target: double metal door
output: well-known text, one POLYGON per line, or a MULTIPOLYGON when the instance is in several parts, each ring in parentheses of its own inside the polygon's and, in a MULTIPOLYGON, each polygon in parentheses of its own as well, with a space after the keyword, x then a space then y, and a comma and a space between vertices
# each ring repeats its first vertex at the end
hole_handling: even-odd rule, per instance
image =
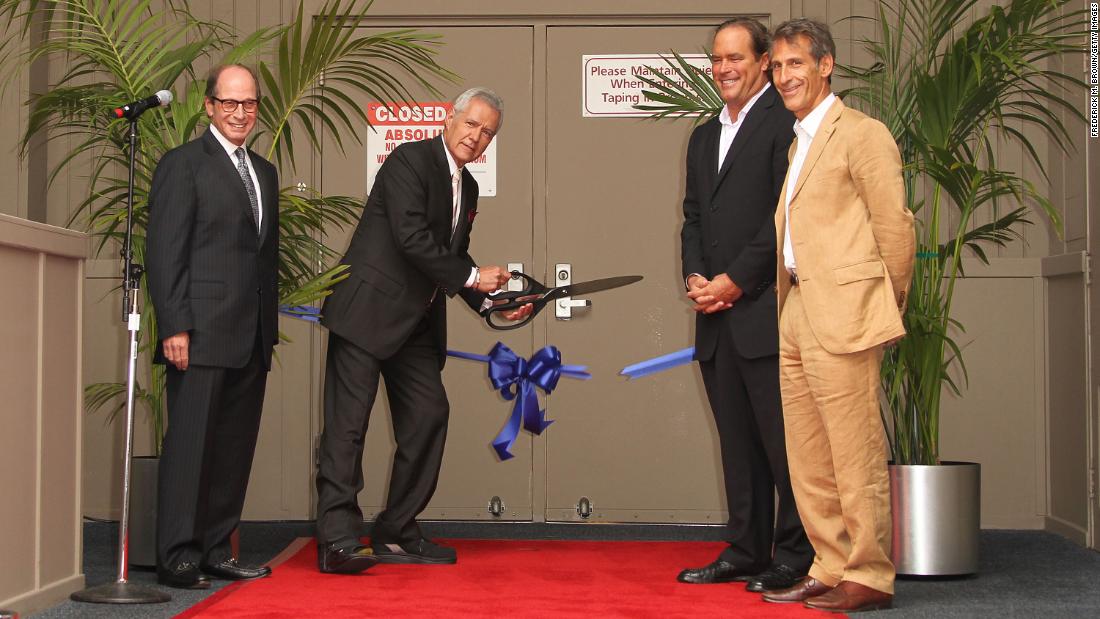
MULTIPOLYGON (((643 274, 643 282, 590 297, 591 307, 574 310, 572 320, 559 320, 549 309, 524 329, 502 332, 491 330, 460 301, 450 301, 449 348, 484 354, 499 340, 524 357, 549 344, 560 348, 565 363, 587 365, 594 377, 586 382, 563 378, 550 396, 539 396, 554 424, 536 438, 522 431, 509 460, 500 462, 489 444, 509 415, 511 405, 490 387, 484 364, 450 359, 443 374, 451 405, 450 426, 441 476, 435 496, 422 518, 501 521, 723 522, 724 511, 717 441, 697 370, 688 365, 632 382, 617 374, 627 364, 690 346, 693 315, 684 299, 679 269, 679 236, 685 150, 691 121, 650 121, 634 118, 583 118, 581 111, 581 55, 697 51, 709 42, 711 27, 662 25, 619 27, 565 25, 466 27, 417 25, 444 37, 440 62, 462 76, 461 84, 443 89, 448 98, 468 86, 485 85, 503 95, 506 117, 497 139, 497 195, 480 198, 470 254, 481 264, 523 264, 524 271, 549 284, 559 263, 570 263, 574 281, 624 274, 643 274)), ((363 464, 366 487, 359 497, 366 519, 384 506, 394 448, 386 398, 381 396, 373 414, 363 464)), ((366 192, 367 147, 344 140, 346 151, 326 150, 314 173, 326 193, 363 196, 366 192)), ((312 434, 318 433, 325 338, 318 337, 311 354, 312 434)), ((331 244, 344 248, 351 230, 332 230, 331 244)))

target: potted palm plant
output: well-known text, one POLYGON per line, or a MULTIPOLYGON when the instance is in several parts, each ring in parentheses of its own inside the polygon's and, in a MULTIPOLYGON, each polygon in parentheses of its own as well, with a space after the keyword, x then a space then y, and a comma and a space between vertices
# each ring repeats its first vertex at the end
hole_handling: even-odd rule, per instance
POLYGON ((961 387, 951 378, 954 367, 966 381, 965 365, 955 337, 964 327, 951 317, 957 281, 963 274, 963 250, 987 263, 986 249, 1017 240, 1031 213, 1038 213, 1061 235, 1061 213, 1040 188, 1023 178, 1021 169, 1001 167, 993 140, 1019 144, 1045 177, 1044 164, 1030 135, 1042 134, 1053 145, 1065 151, 1071 143, 1060 113, 1080 114, 1061 94, 1083 84, 1071 76, 1047 67, 1048 60, 1076 50, 1082 34, 1082 13, 1067 10, 1065 0, 1015 0, 990 8, 971 22, 974 0, 903 0, 894 6, 879 3, 877 40, 862 42, 873 61, 869 68, 844 70, 855 82, 846 97, 891 127, 903 155, 909 207, 918 215, 918 253, 905 321, 907 336, 885 354, 882 376, 884 424, 891 430, 894 560, 900 575, 964 575, 977 571, 980 516, 980 465, 943 460, 939 449, 940 403, 945 388, 958 395, 961 387))
MULTIPOLYGON (((192 139, 204 128, 203 85, 197 66, 256 59, 262 95, 251 147, 289 173, 300 158, 320 151, 322 134, 327 132, 337 150, 349 136, 356 140, 369 121, 365 111, 353 102, 353 94, 383 101, 413 99, 402 82, 414 83, 438 95, 431 81, 456 78, 434 60, 439 38, 410 30, 363 34, 370 2, 329 0, 314 14, 307 14, 300 2, 292 20, 279 27, 238 34, 228 24, 197 19, 184 2, 152 3, 148 0, 0 0, 0 11, 13 35, 0 45, 0 69, 10 75, 48 56, 64 60, 63 76, 44 92, 32 93, 23 153, 35 137, 75 139, 76 146, 50 172, 51 183, 84 157, 91 157, 87 196, 75 209, 71 225, 83 224, 98 241, 97 251, 115 253, 126 228, 127 168, 128 155, 124 122, 110 119, 102 112, 166 87, 183 93, 170 105, 149 110, 140 121, 135 176, 135 262, 144 263, 147 194, 156 163, 165 152, 192 139), (32 44, 20 51, 19 44, 29 39, 32 44)), ((342 267, 328 268, 339 256, 320 239, 327 226, 345 226, 357 220, 361 198, 323 194, 304 184, 281 188, 279 199, 280 251, 279 292, 281 306, 294 309, 324 297, 331 286, 345 276, 342 267)), ((153 565, 156 465, 166 424, 165 369, 151 362, 157 320, 150 301, 144 298, 141 329, 144 370, 134 395, 148 413, 154 447, 152 456, 135 459, 132 502, 131 561, 138 565, 153 565)), ((87 385, 84 402, 89 413, 103 408, 112 420, 125 407, 126 383, 110 382, 87 385)))
MULTIPOLYGON (((891 472, 894 519, 894 558, 898 573, 914 575, 951 575, 977 572, 980 513, 980 465, 942 460, 939 448, 940 399, 944 389, 961 393, 951 374, 955 367, 966 377, 961 351, 954 338, 964 327, 950 315, 957 282, 963 274, 963 249, 987 263, 986 248, 1003 246, 1018 238, 1031 213, 1039 213, 1061 234, 1061 214, 1038 186, 1022 177, 1022 170, 1001 167, 992 139, 1018 143, 1039 171, 1045 166, 1030 135, 1039 133, 1063 151, 1071 144, 1060 113, 1081 114, 1060 94, 1083 83, 1046 65, 1048 60, 1079 49, 1083 13, 1065 10, 1068 0, 1010 0, 972 19, 975 0, 899 0, 895 3, 876 3, 875 38, 861 41, 872 62, 867 68, 840 67, 839 74, 855 84, 838 95, 886 124, 892 131, 902 155, 909 208, 918 216, 918 255, 905 318, 907 336, 886 352, 882 370, 883 416, 893 457, 891 472)), ((649 103, 636 106, 659 117, 721 111, 710 82, 677 57, 669 63, 681 77, 679 83, 657 72, 644 80, 654 89, 645 93, 649 103)))

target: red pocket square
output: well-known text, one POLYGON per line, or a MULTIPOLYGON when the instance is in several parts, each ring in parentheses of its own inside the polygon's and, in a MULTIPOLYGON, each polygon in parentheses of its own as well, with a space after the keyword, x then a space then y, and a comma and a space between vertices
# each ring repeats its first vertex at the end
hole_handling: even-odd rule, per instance
POLYGON ((471 225, 474 222, 475 218, 478 213, 478 211, 474 210, 472 210, 468 212, 468 221, 471 225))

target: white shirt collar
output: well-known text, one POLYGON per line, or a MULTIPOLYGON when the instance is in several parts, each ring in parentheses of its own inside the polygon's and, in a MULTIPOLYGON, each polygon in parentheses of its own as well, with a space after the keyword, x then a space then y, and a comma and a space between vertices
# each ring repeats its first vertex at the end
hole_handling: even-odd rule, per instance
POLYGON ((796 120, 794 127, 796 132, 800 129, 813 138, 823 121, 828 110, 836 99, 836 95, 830 92, 805 118, 800 121, 796 120))
POLYGON ((229 156, 233 157, 235 162, 236 161, 234 153, 239 148, 243 147, 247 156, 248 149, 245 145, 240 147, 234 144, 224 137, 213 123, 210 123, 209 129, 215 138, 225 150, 229 156))
POLYGON ((444 141, 443 146, 444 150, 446 159, 448 164, 449 175, 452 179, 455 173, 459 168, 456 163, 448 149, 444 141))
MULTIPOLYGON (((764 85, 742 108, 738 114, 737 123, 741 122, 745 118, 752 107, 755 103, 770 87, 770 83, 765 81, 764 85)), ((719 115, 720 122, 724 125, 731 126, 735 124, 730 115, 728 106, 723 106, 722 110, 719 115)))

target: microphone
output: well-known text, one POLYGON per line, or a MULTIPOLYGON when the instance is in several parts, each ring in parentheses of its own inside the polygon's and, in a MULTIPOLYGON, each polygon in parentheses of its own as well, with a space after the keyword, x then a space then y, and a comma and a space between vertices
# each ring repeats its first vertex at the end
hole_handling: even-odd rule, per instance
POLYGON ((135 119, 148 109, 151 108, 169 104, 173 99, 173 94, 167 90, 161 90, 154 95, 147 98, 136 101, 114 109, 108 114, 113 118, 118 118, 135 119))

